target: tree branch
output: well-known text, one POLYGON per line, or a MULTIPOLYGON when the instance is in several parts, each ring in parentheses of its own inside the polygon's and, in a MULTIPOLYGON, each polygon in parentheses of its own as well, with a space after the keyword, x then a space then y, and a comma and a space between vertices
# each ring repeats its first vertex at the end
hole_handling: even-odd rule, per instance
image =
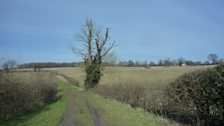
POLYGON ((103 47, 106 43, 109 37, 109 28, 106 28, 105 38, 104 39, 100 47, 102 50, 103 47))
POLYGON ((71 50, 72 48, 73 53, 75 53, 81 55, 82 58, 86 58, 87 56, 86 52, 85 54, 84 51, 84 50, 72 47, 71 50))
POLYGON ((102 58, 107 55, 107 53, 114 47, 119 45, 115 43, 115 40, 113 43, 109 45, 109 46, 104 53, 104 54, 101 55, 101 59, 102 58))

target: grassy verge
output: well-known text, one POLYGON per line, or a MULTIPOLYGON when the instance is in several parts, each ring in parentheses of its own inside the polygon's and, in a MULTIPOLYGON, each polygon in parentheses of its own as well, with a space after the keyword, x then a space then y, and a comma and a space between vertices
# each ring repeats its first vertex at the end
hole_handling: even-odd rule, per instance
MULTIPOLYGON (((65 98, 67 97, 62 96, 58 101, 51 103, 40 109, 36 111, 29 114, 26 114, 14 120, 3 121, 0 121, 0 125, 5 126, 55 126, 60 125, 61 120, 63 116, 65 110, 68 104, 68 99, 65 98)), ((63 94, 63 86, 62 81, 57 80, 58 83, 59 95, 63 94)))
POLYGON ((109 125, 114 126, 163 126, 178 125, 170 121, 154 115, 155 114, 148 113, 139 108, 138 109, 134 109, 130 106, 126 104, 119 102, 105 99, 100 96, 96 95, 94 95, 91 93, 88 92, 84 94, 84 95, 89 98, 90 102, 95 106, 99 113, 109 125))

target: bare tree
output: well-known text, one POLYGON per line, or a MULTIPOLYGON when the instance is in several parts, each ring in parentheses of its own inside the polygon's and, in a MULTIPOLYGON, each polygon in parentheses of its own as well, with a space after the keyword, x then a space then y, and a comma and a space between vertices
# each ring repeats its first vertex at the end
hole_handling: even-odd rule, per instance
POLYGON ((156 66, 156 63, 154 61, 150 61, 149 65, 152 66, 156 66))
POLYGON ((219 58, 217 54, 213 53, 212 53, 210 54, 209 54, 207 58, 209 58, 207 59, 212 61, 212 64, 214 64, 218 63, 219 58))
POLYGON ((181 58, 178 58, 178 63, 180 67, 185 63, 185 59, 183 57, 179 57, 181 58))
POLYGON ((164 58, 164 66, 172 66, 172 62, 170 58, 166 58, 165 60, 164 58))
POLYGON ((10 70, 16 69, 17 66, 17 62, 14 60, 9 60, 5 62, 2 66, 5 71, 9 71, 10 70))
POLYGON ((81 28, 80 32, 77 37, 78 37, 79 41, 81 41, 83 45, 83 48, 72 48, 73 52, 78 54, 81 55, 84 60, 85 66, 86 77, 85 82, 85 87, 88 88, 86 89, 91 88, 98 84, 99 81, 101 76, 102 76, 102 61, 105 56, 116 46, 115 41, 114 41, 110 43, 108 42, 110 38, 109 29, 110 28, 106 28, 105 31, 101 30, 102 29, 97 29, 95 25, 91 19, 87 19, 86 18, 84 27, 81 28))
POLYGON ((128 60, 128 64, 127 65, 128 67, 132 67, 136 65, 135 64, 132 60, 128 60))

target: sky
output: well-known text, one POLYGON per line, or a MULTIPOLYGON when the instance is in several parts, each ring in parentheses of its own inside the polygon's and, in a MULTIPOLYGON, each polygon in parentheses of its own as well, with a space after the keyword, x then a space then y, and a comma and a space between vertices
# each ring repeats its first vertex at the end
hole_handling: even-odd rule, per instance
POLYGON ((19 63, 36 62, 74 62, 81 61, 81 57, 73 53, 70 48, 71 44, 76 47, 80 46, 79 41, 74 37, 83 25, 86 18, 92 19, 96 25, 110 28, 111 40, 115 40, 119 45, 113 49, 119 60, 126 60, 131 59, 135 61, 138 60, 156 61, 167 58, 176 59, 180 57, 192 60, 207 60, 207 55, 211 53, 217 53, 220 58, 224 58, 224 1, 222 0, 0 0, 0 61, 11 59, 16 59, 19 63))

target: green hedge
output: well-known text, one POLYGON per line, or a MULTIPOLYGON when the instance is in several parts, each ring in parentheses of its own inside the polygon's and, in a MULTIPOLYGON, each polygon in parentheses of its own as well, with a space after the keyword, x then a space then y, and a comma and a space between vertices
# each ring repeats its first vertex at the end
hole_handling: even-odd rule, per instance
POLYGON ((178 117, 178 115, 188 115, 188 117, 185 117, 191 120, 193 124, 198 125, 223 125, 224 115, 224 65, 220 65, 206 70, 199 70, 188 73, 176 79, 175 81, 171 82, 166 91, 167 91, 168 101, 168 106, 173 106, 172 111, 172 113, 174 117, 178 117))

